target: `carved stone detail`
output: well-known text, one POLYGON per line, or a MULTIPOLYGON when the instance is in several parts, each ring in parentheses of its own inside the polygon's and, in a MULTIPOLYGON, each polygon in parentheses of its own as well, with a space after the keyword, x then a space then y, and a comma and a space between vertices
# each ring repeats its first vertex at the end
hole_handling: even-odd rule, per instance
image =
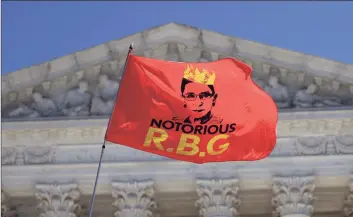
POLYGON ((40 212, 39 217, 78 217, 81 210, 81 206, 77 202, 80 196, 80 192, 79 192, 77 184, 38 184, 35 186, 36 190, 36 197, 39 203, 37 207, 40 212))
MULTIPOLYGON (((348 87, 352 92, 352 67, 317 57, 313 58, 296 52, 286 51, 286 58, 282 57, 283 52, 268 46, 214 33, 207 31, 175 24, 168 24, 152 30, 142 32, 121 40, 108 43, 54 60, 44 65, 49 67, 41 67, 35 66, 4 76, 3 89, 6 105, 20 102, 27 93, 19 93, 26 89, 48 81, 51 87, 44 87, 42 92, 50 95, 55 91, 62 91, 75 85, 83 78, 90 83, 95 83, 99 74, 104 73, 111 75, 120 73, 115 71, 120 70, 126 58, 125 40, 137 41, 134 53, 140 55, 155 58, 189 62, 207 62, 231 55, 248 63, 254 67, 262 77, 272 75, 281 76, 282 80, 290 86, 305 88, 299 95, 294 89, 292 94, 298 95, 295 104, 299 107, 305 107, 309 105, 330 106, 336 106, 341 104, 337 98, 324 99, 319 103, 311 103, 313 97, 306 87, 309 83, 318 86, 319 91, 327 87, 338 93, 348 87), (315 73, 308 73, 312 71, 326 71, 322 75, 315 73), (158 32, 158 36, 152 37, 150 32, 158 32), (168 35, 172 32, 177 33, 178 37, 168 35), (258 60, 259 50, 263 58, 258 60), (297 62, 298 58, 305 61, 297 62), (85 58, 93 55, 93 58, 85 58), (98 58, 101 54, 104 58, 98 58), (109 52, 106 47, 111 48, 109 52), (329 83, 329 88, 326 83, 329 83)), ((339 94, 342 100, 347 97, 339 94)), ((282 97, 283 91, 276 96, 282 97)))
POLYGON ((347 136, 338 136, 304 137, 298 137, 294 143, 296 150, 297 155, 323 155, 346 154, 353 154, 353 136, 345 135, 347 136))
POLYGON ((237 195, 239 190, 238 179, 199 179, 196 181, 197 185, 196 191, 199 198, 195 204, 199 209, 199 215, 202 217, 211 217, 215 216, 230 217, 238 215, 238 208, 240 204, 240 201, 237 195))
POLYGON ((2 157, 1 161, 2 165, 11 165, 15 164, 16 160, 16 148, 10 147, 3 147, 1 153, 1 159, 2 157))
POLYGON ((57 105, 60 110, 62 115, 69 116, 88 116, 89 114, 89 109, 91 101, 92 96, 91 95, 88 91, 88 83, 85 81, 80 81, 77 87, 68 91, 67 93, 57 95, 57 96, 53 97, 55 100, 57 105))
POLYGON ((278 135, 283 137, 286 136, 293 136, 297 137, 299 135, 308 135, 308 133, 312 134, 333 135, 341 134, 342 135, 351 135, 353 127, 353 119, 317 119, 315 120, 311 119, 303 120, 305 119, 293 120, 287 120, 279 121, 277 127, 278 131, 278 135))
POLYGON ((338 107, 343 105, 341 101, 338 97, 325 96, 321 96, 317 94, 316 94, 318 87, 318 85, 314 84, 309 84, 306 89, 302 89, 297 91, 294 98, 293 103, 294 107, 300 108, 323 107, 338 107))
POLYGON ((57 116, 61 115, 57 107, 54 102, 51 98, 43 96, 42 94, 38 92, 34 92, 32 95, 33 102, 32 104, 28 106, 24 104, 20 103, 16 108, 8 112, 5 116, 12 118, 17 117, 25 117, 29 118, 44 117, 50 117, 57 116))
POLYGON ((268 85, 265 86, 264 90, 272 97, 276 104, 279 109, 288 108, 292 107, 291 106, 291 99, 289 95, 288 89, 284 86, 280 84, 279 83, 279 79, 275 76, 270 76, 268 81, 268 85))
POLYGON ((352 177, 348 183, 349 193, 346 200, 344 202, 343 213, 344 217, 353 217, 353 175, 352 177))
POLYGON ((8 203, 7 205, 8 199, 8 198, 7 194, 3 191, 1 191, 1 212, 2 214, 6 212, 10 209, 8 203))
POLYGON ((299 154, 312 155, 326 154, 326 149, 328 141, 330 138, 324 137, 306 137, 302 138, 298 137, 295 143, 297 150, 299 154))
MULTIPOLYGON (((267 78, 259 78, 255 76, 252 77, 253 81, 259 86, 263 89, 272 97, 276 104, 279 109, 298 108, 314 108, 333 107, 337 107, 345 105, 351 105, 351 103, 343 103, 340 98, 333 96, 323 96, 317 93, 319 88, 318 84, 311 83, 301 89, 298 89, 289 85, 285 86, 280 81, 280 76, 285 77, 287 76, 287 71, 283 71, 286 69, 281 68, 278 76, 270 75, 266 75, 267 78)), ((296 80, 300 83, 296 85, 302 87, 304 84, 305 73, 295 73, 296 80)), ((263 64, 264 69, 267 73, 271 68, 272 72, 273 67, 268 66, 270 65, 263 64)), ((335 81, 332 81, 336 89, 336 92, 339 91, 339 82, 335 81)))
POLYGON ((311 216, 314 210, 313 203, 315 199, 313 193, 315 188, 314 181, 314 177, 308 176, 302 177, 274 177, 273 180, 273 188, 272 188, 274 196, 272 200, 272 204, 274 208, 273 213, 273 217, 283 217, 288 215, 292 215, 311 216))
POLYGON ((2 165, 10 165, 37 164, 50 164, 54 163, 55 159, 55 148, 50 146, 41 146, 31 147, 19 146, 17 147, 3 147, 2 150, 2 165))
MULTIPOLYGON (((4 130, 2 133, 2 142, 6 145, 2 147, 2 165, 40 164, 51 164, 59 161, 63 150, 62 146, 56 146, 58 140, 63 144, 85 144, 100 143, 105 131, 105 126, 98 126, 94 127, 72 127, 62 128, 14 130, 4 130), (38 144, 35 146, 23 146, 23 144, 38 144)), ((278 126, 278 137, 280 137, 271 156, 290 156, 313 155, 324 155, 353 154, 353 121, 350 119, 337 119, 335 120, 308 120, 279 121, 278 126), (314 136, 298 137, 301 133, 310 134, 324 134, 333 136, 314 136), (344 132, 339 136, 334 136, 338 132, 344 132), (347 135, 343 135, 345 131, 347 135)), ((76 152, 79 147, 73 150, 73 153, 70 158, 76 163, 82 162, 93 161, 99 156, 85 152, 76 152)), ((105 160, 109 160, 117 161, 116 155, 106 153, 105 160)), ((135 155, 130 155, 133 161, 135 155)), ((85 121, 82 122, 84 126, 85 121)))
POLYGON ((154 181, 145 181, 141 182, 112 182, 112 195, 114 199, 113 206, 117 208, 117 210, 114 214, 115 217, 151 217, 156 216, 155 212, 157 207, 157 205, 154 199, 155 190, 154 189, 154 181))
POLYGON ((17 217, 17 212, 15 208, 11 205, 11 201, 7 193, 5 193, 2 189, 1 194, 1 217, 17 217))
POLYGON ((349 154, 353 154, 353 136, 346 135, 348 136, 338 136, 334 137, 334 141, 337 153, 349 154))
MULTIPOLYGON (((5 146, 2 147, 2 165, 24 165, 47 164, 76 163, 86 163, 97 162, 99 158, 96 147, 88 146, 75 146, 77 140, 69 140, 75 135, 83 137, 78 139, 78 143, 91 142, 98 142, 104 135, 104 130, 101 135, 93 130, 86 130, 84 131, 72 132, 73 134, 66 137, 62 137, 61 141, 72 145, 62 145, 40 146, 30 147, 13 145, 3 138, 5 146)), ((345 135, 347 136, 320 136, 279 138, 274 149, 271 153, 270 157, 303 156, 334 155, 340 155, 353 154, 353 136, 345 135)), ((165 159, 165 157, 133 149, 128 149, 123 146, 114 146, 110 151, 104 154, 104 161, 109 162, 147 160, 156 160, 165 159)), ((31 143, 31 141, 26 142, 31 143)))
POLYGON ((69 144, 74 142, 85 143, 90 143, 101 142, 101 139, 105 132, 106 128, 105 125, 101 127, 79 127, 81 128, 73 127, 61 128, 39 129, 30 129, 15 131, 3 131, 2 138, 2 142, 8 146, 20 146, 24 144, 31 144, 50 145, 57 144, 58 141, 63 144, 69 144), (36 139, 34 136, 34 133, 38 135, 36 139), (41 137, 42 141, 38 141, 41 137))
MULTIPOLYGON (((59 77, 54 81, 42 81, 52 83, 51 88, 43 86, 40 91, 32 87, 24 89, 20 92, 9 91, 7 101, 15 107, 6 108, 3 117, 10 118, 29 118, 63 116, 84 116, 109 115, 113 108, 116 93, 119 86, 119 81, 115 81, 117 76, 117 63, 115 60, 113 66, 111 60, 84 70, 78 70, 68 81, 66 76, 59 77), (28 96, 32 96, 32 103, 28 104, 28 96), (66 90, 74 86, 74 89, 66 90)), ((344 96, 339 94, 342 84, 336 80, 329 80, 331 90, 338 94, 333 96, 324 96, 321 90, 324 89, 326 79, 322 77, 316 77, 311 81, 305 82, 306 72, 289 72, 289 70, 284 68, 272 66, 266 63, 259 63, 262 67, 261 79, 253 76, 254 81, 270 95, 271 95, 279 109, 300 108, 323 108, 345 106, 352 106, 353 101, 352 94, 346 93, 344 96), (293 75, 293 82, 298 83, 292 86, 288 79, 283 79, 288 77, 288 73, 293 75)), ((172 44, 174 43, 161 46, 163 53, 157 57, 177 61, 180 59, 179 48, 183 44, 172 44)), ((215 60, 215 56, 223 56, 217 53, 198 49, 196 53, 200 62, 207 62, 215 60)), ((249 59, 245 62, 251 62, 249 59)))
POLYGON ((43 164, 43 163, 47 164, 51 164, 54 162, 55 158, 55 151, 53 147, 27 147, 24 152, 24 157, 26 165, 27 164, 43 164))
POLYGON ((92 115, 109 115, 112 111, 114 106, 115 100, 116 95, 119 88, 119 83, 116 81, 110 80, 107 75, 100 75, 99 79, 99 83, 95 91, 95 95, 92 100, 91 104, 90 113, 92 115))
POLYGON ((20 102, 16 107, 3 113, 3 117, 12 118, 36 118, 40 117, 71 116, 107 115, 111 113, 113 108, 117 91, 119 87, 119 82, 109 79, 107 75, 104 74, 100 75, 98 85, 94 88, 96 89, 91 91, 87 81, 81 80, 78 83, 75 88, 71 89, 61 94, 59 90, 51 97, 44 96, 38 92, 34 92, 32 95, 33 102, 29 105, 20 102))

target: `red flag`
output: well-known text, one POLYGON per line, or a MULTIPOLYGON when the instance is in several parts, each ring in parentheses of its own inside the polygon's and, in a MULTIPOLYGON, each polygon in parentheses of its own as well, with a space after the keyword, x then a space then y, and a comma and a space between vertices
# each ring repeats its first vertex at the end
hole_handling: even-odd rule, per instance
POLYGON ((251 67, 233 58, 228 58, 213 62, 205 63, 186 63, 165 61, 136 56, 130 54, 120 87, 115 108, 112 114, 105 140, 170 158, 197 163, 235 161, 252 161, 262 159, 268 156, 274 148, 276 140, 277 108, 271 97, 268 95, 253 82, 250 76, 252 70, 251 67))

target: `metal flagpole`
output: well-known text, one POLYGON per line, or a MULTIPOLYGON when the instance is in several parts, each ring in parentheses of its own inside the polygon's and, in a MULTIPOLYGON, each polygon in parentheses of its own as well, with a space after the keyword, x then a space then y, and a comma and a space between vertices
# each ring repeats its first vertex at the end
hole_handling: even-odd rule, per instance
MULTIPOLYGON (((112 114, 111 114, 109 119, 107 128, 104 139, 102 147, 101 152, 100 158, 98 166, 97 173, 94 186, 93 193, 90 205, 89 212, 89 217, 92 217, 93 206, 94 204, 96 192, 96 189, 98 181, 100 170, 101 165, 103 156, 104 153, 106 140, 105 140, 110 124, 112 114)), ((129 54, 132 52, 133 48, 133 44, 130 44, 129 49, 124 66, 122 76, 124 75, 127 64, 128 58, 129 58, 129 54)), ((117 92, 116 97, 118 96, 119 90, 118 88, 117 92)), ((113 109, 114 107, 115 109, 116 100, 115 101, 113 109)))

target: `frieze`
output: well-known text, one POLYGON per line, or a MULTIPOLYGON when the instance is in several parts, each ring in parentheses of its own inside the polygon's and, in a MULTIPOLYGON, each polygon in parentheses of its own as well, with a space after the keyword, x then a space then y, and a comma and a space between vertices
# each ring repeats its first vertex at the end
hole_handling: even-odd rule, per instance
POLYGON ((56 148, 53 146, 40 146, 34 147, 18 146, 16 147, 3 147, 2 150, 2 165, 12 165, 35 164, 51 164, 55 162, 55 156, 56 148))
POLYGON ((3 137, 2 135, 3 143, 7 146, 19 145, 26 144, 33 144, 50 145, 57 144, 58 140, 62 144, 86 144, 99 143, 103 142, 106 127, 83 127, 81 128, 69 127, 67 128, 59 128, 37 129, 15 130, 3 131, 3 137))
POLYGON ((353 136, 346 135, 348 136, 326 136, 296 137, 279 139, 274 150, 270 156, 280 156, 293 155, 291 156, 300 155, 311 155, 309 156, 318 155, 326 155, 349 154, 353 154, 353 136))
MULTIPOLYGON (((38 146, 34 147, 28 146, 2 146, 2 165, 44 164, 93 163, 98 162, 100 155, 101 146, 98 144, 87 145, 70 145, 38 146)), ((300 137, 293 137, 279 138, 275 147, 269 157, 304 156, 338 155, 353 154, 353 136, 346 135, 348 136, 322 136, 300 137)), ((105 152, 103 159, 106 162, 123 162, 146 161, 154 161, 171 160, 168 158, 145 152, 124 146, 108 143, 106 147, 109 151, 105 152)))
MULTIPOLYGON (((107 121, 106 119, 92 119, 90 120, 63 120, 49 121, 27 122, 7 122, 3 124, 2 133, 2 141, 4 146, 19 146, 25 144, 30 145, 34 144, 47 145, 56 145, 60 140, 60 144, 99 144, 103 142, 107 121)), ((316 117, 316 112, 306 112, 301 118, 299 114, 286 114, 285 117, 280 115, 280 119, 277 126, 277 135, 279 138, 284 137, 299 137, 330 135, 340 135, 344 136, 349 135, 353 135, 353 123, 352 112, 348 110, 343 110, 336 114, 329 112, 328 111, 326 117, 323 112, 320 117, 316 117), (333 118, 328 117, 333 116, 333 118)))
POLYGON ((353 123, 353 119, 349 118, 335 119, 326 119, 324 118, 319 120, 307 120, 303 119, 291 120, 287 120, 279 121, 277 127, 277 135, 282 136, 296 136, 305 135, 307 136, 315 134, 324 135, 335 135, 339 134, 344 135, 352 135, 353 123))

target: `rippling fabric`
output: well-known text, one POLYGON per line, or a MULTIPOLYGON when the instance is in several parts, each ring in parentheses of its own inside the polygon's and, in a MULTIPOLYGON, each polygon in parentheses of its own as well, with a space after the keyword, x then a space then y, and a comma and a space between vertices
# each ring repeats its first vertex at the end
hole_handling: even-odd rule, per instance
POLYGON ((229 58, 207 63, 187 63, 166 61, 136 56, 130 54, 120 86, 115 107, 112 114, 105 139, 111 142, 178 160, 198 163, 236 161, 253 161, 262 159, 268 156, 274 148, 276 140, 277 108, 271 97, 255 84, 250 77, 252 71, 251 67, 233 58, 229 58))

